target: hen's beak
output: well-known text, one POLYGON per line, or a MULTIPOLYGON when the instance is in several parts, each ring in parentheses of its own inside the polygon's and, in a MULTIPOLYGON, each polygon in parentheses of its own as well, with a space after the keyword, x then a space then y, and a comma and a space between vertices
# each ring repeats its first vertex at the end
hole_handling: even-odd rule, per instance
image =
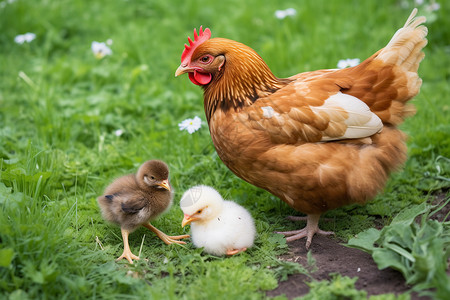
POLYGON ((194 221, 198 220, 198 218, 184 214, 184 217, 182 221, 182 227, 183 227, 189 224, 194 221))
POLYGON ((176 77, 185 73, 187 73, 193 71, 193 69, 192 69, 186 65, 180 65, 176 71, 175 73, 175 77, 176 77))
POLYGON ((168 190, 169 191, 171 191, 170 184, 169 185, 169 180, 167 179, 168 180, 164 180, 160 183, 158 183, 158 185, 168 190))

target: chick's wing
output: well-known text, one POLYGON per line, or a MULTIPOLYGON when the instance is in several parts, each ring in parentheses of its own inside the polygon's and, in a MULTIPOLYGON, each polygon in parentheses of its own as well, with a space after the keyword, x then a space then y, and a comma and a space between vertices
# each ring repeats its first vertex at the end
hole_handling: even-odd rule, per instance
POLYGON ((143 198, 129 198, 127 199, 123 199, 121 204, 121 208, 123 212, 129 214, 133 214, 137 213, 143 209, 146 205, 146 200, 143 198))

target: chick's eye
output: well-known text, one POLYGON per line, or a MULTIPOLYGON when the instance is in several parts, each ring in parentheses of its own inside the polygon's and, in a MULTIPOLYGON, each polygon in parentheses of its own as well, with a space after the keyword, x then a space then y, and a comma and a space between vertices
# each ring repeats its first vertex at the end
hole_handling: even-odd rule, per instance
POLYGON ((198 210, 197 212, 199 215, 202 211, 203 210, 198 210))

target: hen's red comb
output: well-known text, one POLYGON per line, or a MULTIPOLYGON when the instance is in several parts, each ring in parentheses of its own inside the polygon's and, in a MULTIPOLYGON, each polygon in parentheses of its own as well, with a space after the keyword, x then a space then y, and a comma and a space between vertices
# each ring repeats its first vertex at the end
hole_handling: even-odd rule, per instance
POLYGON ((185 44, 185 48, 183 52, 181 57, 181 61, 183 65, 187 65, 190 61, 193 53, 198 46, 207 40, 211 37, 211 32, 209 28, 206 28, 203 32, 202 26, 200 26, 199 32, 198 36, 195 28, 194 31, 194 41, 192 41, 190 37, 188 37, 189 45, 185 44))

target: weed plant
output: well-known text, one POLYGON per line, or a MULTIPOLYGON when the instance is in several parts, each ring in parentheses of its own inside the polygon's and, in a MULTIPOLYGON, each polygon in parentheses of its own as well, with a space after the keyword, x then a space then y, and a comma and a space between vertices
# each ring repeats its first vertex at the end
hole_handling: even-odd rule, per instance
MULTIPOLYGON (((397 29, 403 25, 414 5, 413 0, 351 1, 307 0, 303 1, 249 1, 103 0, 94 1, 80 0, 3 0, 0 4, 0 298, 19 299, 141 299, 263 299, 266 291, 275 288, 279 279, 286 279, 289 274, 309 272, 298 265, 277 260, 277 255, 288 253, 288 244, 273 231, 296 228, 283 217, 296 213, 275 197, 238 179, 223 164, 215 153, 203 113, 202 92, 186 78, 174 78, 186 38, 201 25, 210 27, 214 36, 230 38, 251 46, 262 56, 277 76, 286 77, 300 72, 324 68, 335 68, 339 59, 368 57, 386 44, 397 29), (212 185, 224 195, 249 209, 255 219, 258 233, 255 246, 246 252, 231 258, 208 256, 192 246, 166 245, 147 230, 139 229, 129 237, 133 253, 140 253, 141 260, 132 265, 113 261, 123 251, 120 230, 102 220, 96 200, 108 183, 118 176, 134 172, 143 161, 154 158, 161 159, 169 164, 175 195, 173 208, 153 224, 169 234, 182 234, 189 230, 181 228, 182 213, 177 204, 184 190, 196 184, 212 185), (203 119, 203 126, 192 135, 178 129, 178 123, 196 115, 203 119), (99 59, 91 51, 92 41, 107 42, 110 38, 112 54, 99 59), (15 36, 28 32, 37 34, 34 40, 20 44, 14 42, 15 36), (297 14, 281 19, 275 18, 275 10, 295 8, 297 14)), ((419 12, 429 14, 429 43, 419 72, 424 81, 421 92, 416 98, 417 114, 401 126, 408 135, 409 159, 404 169, 392 176, 384 192, 367 205, 346 207, 326 213, 335 221, 323 224, 323 230, 334 230, 339 240, 344 241, 377 224, 387 225, 403 209, 448 196, 450 165, 449 81, 450 77, 450 22, 448 5, 442 3, 439 10, 428 12, 423 4, 419 12)), ((339 295, 341 280, 348 287, 349 295, 364 295, 353 287, 354 280, 337 276, 328 289, 317 283, 312 284, 312 295, 339 295)))

